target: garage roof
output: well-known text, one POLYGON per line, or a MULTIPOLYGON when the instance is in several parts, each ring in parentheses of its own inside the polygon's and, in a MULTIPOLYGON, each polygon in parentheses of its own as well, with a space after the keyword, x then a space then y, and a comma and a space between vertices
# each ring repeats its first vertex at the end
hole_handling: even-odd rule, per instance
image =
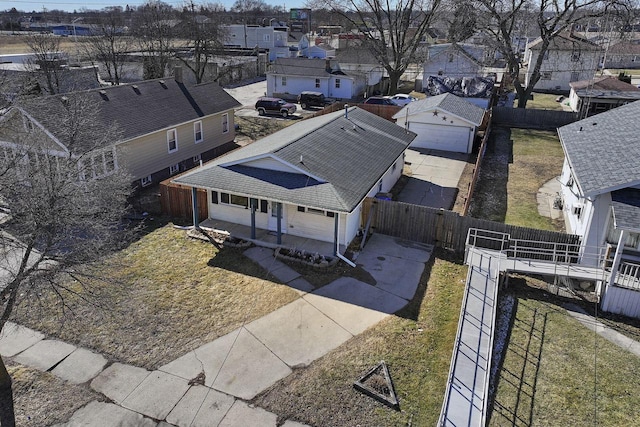
POLYGON ((392 117, 396 119, 421 113, 435 111, 433 110, 443 111, 456 116, 461 119, 466 121, 476 126, 480 126, 484 116, 485 110, 466 100, 450 93, 443 94, 412 102, 408 104, 401 110, 392 117))

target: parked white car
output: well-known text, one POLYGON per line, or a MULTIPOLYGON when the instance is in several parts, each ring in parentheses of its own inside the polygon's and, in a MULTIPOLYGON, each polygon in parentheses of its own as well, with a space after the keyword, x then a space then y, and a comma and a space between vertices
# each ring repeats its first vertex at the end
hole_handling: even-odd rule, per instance
POLYGON ((400 93, 402 94, 398 94, 391 96, 387 97, 392 100, 396 105, 403 106, 407 105, 409 103, 417 100, 418 99, 414 97, 407 94, 404 94, 400 93))

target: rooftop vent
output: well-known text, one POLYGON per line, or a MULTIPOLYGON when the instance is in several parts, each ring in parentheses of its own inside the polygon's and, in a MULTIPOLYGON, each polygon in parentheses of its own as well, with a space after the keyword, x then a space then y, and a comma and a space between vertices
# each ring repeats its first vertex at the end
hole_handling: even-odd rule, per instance
POLYGON ((140 95, 141 93, 138 86, 136 85, 132 85, 132 88, 136 94, 140 95))
POLYGON ((166 83, 165 80, 159 80, 160 85, 164 88, 167 89, 166 83))
POLYGON ((104 100, 108 100, 107 92, 104 90, 100 90, 99 93, 104 100))

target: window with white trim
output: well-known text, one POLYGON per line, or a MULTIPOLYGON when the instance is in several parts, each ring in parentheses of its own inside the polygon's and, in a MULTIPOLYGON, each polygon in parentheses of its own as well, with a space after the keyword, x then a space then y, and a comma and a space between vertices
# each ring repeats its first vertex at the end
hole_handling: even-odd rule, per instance
POLYGON ((540 77, 543 80, 550 80, 552 77, 552 72, 550 71, 544 71, 540 73, 540 77))
POLYGON ((317 78, 315 80, 315 88, 320 88, 320 80, 321 79, 317 78))
POLYGON ((323 210, 312 208, 307 208, 307 212, 312 214, 321 215, 325 216, 325 211, 323 210))
POLYGON ((226 113, 222 115, 222 133, 228 133, 229 131, 229 118, 228 113, 226 113))
POLYGON ((340 79, 335 79, 335 87, 336 89, 340 88, 341 84, 341 83, 340 79))
POLYGON ((144 187, 151 185, 153 181, 152 180, 152 176, 151 175, 141 178, 141 185, 144 187))
POLYGON ((200 143, 203 139, 202 123, 203 122, 199 121, 194 123, 194 137, 195 143, 200 143))
POLYGON ((286 86, 287 84, 287 78, 286 76, 282 76, 281 79, 281 84, 282 86, 286 86))
POLYGON ((170 174, 172 175, 178 173, 180 169, 180 165, 178 164, 174 164, 169 167, 170 174))
POLYGON ((263 41, 268 42, 269 42, 271 38, 270 39, 270 34, 263 34, 263 41))
POLYGON ((249 204, 249 197, 237 195, 233 194, 220 192, 220 204, 224 204, 244 208, 248 208, 249 204))
POLYGON ((198 154, 192 157, 192 159, 193 163, 196 164, 200 162, 201 158, 201 154, 198 154))
POLYGON ((579 81, 580 79, 580 72, 571 72, 570 81, 572 82, 579 81))
POLYGON ((172 129, 168 131, 167 132, 168 153, 172 153, 178 150, 177 134, 177 130, 176 129, 172 129))

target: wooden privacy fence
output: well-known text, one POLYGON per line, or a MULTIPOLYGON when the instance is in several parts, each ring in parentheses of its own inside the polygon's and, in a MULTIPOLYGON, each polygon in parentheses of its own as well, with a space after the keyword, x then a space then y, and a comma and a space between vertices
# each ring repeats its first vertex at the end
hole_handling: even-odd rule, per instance
POLYGON ((399 106, 389 105, 368 104, 336 101, 332 104, 319 111, 314 113, 313 117, 331 113, 344 109, 346 103, 349 107, 356 106, 371 113, 390 121, 395 122, 395 120, 391 117, 403 108, 399 106))
POLYGON ((529 129, 547 129, 551 130, 577 121, 577 114, 573 112, 549 110, 503 107, 492 107, 492 124, 497 125, 529 129))
POLYGON ((363 204, 363 219, 370 222, 370 232, 376 232, 409 240, 417 241, 453 250, 459 253, 464 252, 468 230, 474 228, 509 234, 512 239, 517 239, 575 245, 580 245, 580 236, 563 233, 515 226, 497 222, 464 216, 452 211, 398 202, 367 198, 363 204))
MULTIPOLYGON (((192 219, 192 194, 191 187, 176 184, 169 182, 176 177, 171 178, 161 182, 159 186, 160 192, 160 198, 162 213, 171 217, 188 219, 192 219)), ((208 218, 207 192, 203 189, 197 189, 198 217, 201 221, 208 218)))

